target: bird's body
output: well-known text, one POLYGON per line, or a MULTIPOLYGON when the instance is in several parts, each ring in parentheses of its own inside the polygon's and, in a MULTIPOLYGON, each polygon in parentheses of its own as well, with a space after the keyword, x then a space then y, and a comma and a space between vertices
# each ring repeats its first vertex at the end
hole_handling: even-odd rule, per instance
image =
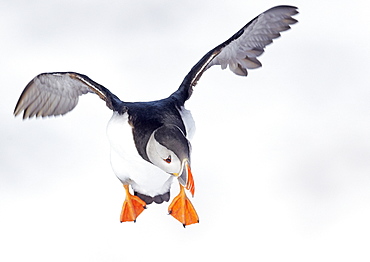
POLYGON ((107 89, 85 75, 73 72, 45 73, 36 76, 26 87, 22 93, 14 111, 15 116, 24 111, 23 118, 42 116, 62 115, 70 111, 77 105, 79 96, 88 93, 95 93, 106 102, 107 107, 113 111, 113 115, 108 124, 107 133, 111 146, 111 163, 114 172, 122 183, 126 191, 126 199, 123 205, 121 215, 121 222, 135 220, 147 205, 153 202, 161 203, 170 199, 170 187, 174 178, 178 179, 180 186, 180 193, 173 200, 169 207, 169 213, 185 226, 199 221, 194 208, 185 193, 184 189, 189 190, 194 196, 194 181, 190 167, 191 163, 190 155, 191 151, 190 139, 193 135, 195 127, 190 111, 185 109, 185 102, 191 97, 194 87, 205 71, 214 65, 221 65, 222 70, 229 66, 231 71, 238 75, 247 76, 247 69, 259 68, 261 64, 257 59, 264 51, 265 46, 271 43, 273 39, 279 37, 281 32, 289 29, 291 25, 297 22, 292 16, 298 13, 295 6, 276 6, 257 16, 230 38, 205 54, 186 76, 178 89, 168 97, 160 100, 148 102, 126 102, 121 100, 107 89), (129 185, 134 190, 134 196, 129 192, 129 185))
MULTIPOLYGON (((175 118, 183 129, 189 141, 194 134, 195 124, 190 112, 183 107, 178 108, 173 104, 169 103, 163 106, 157 103, 153 103, 139 102, 132 109, 121 115, 115 111, 107 126, 107 134, 111 147, 111 164, 114 172, 122 183, 129 183, 135 192, 145 195, 145 202, 150 203, 152 197, 154 202, 159 203, 169 200, 169 192, 171 184, 173 180, 173 176, 165 172, 145 159, 147 156, 144 157, 138 154, 137 146, 141 149, 143 155, 145 154, 145 147, 149 139, 149 135, 159 126, 163 125, 168 121, 172 122, 175 118), (154 112, 158 110, 162 110, 166 107, 170 112, 166 113, 167 117, 158 119, 152 117, 157 115, 154 112), (144 141, 140 144, 136 145, 132 125, 137 129, 143 128, 148 130, 136 131, 138 137, 137 140, 144 141), (162 199, 162 195, 168 194, 167 198, 162 199), (142 111, 141 108, 145 108, 148 112, 142 111), (132 123, 131 125, 129 119, 131 119, 132 123)), ((161 102, 166 104, 166 101, 161 102)))
POLYGON ((153 197, 164 194, 168 192, 173 179, 173 177, 156 166, 145 160, 141 156, 137 154, 137 152, 132 135, 132 129, 128 122, 128 114, 120 115, 118 113, 114 113, 107 127, 107 133, 111 146, 111 164, 114 172, 119 180, 124 184, 130 184, 134 191, 149 197, 153 197))

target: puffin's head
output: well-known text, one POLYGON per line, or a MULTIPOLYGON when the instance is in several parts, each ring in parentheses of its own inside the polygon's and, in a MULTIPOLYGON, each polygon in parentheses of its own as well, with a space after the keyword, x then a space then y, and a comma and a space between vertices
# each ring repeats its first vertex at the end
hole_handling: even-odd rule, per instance
POLYGON ((177 177, 180 183, 188 189, 194 194, 194 188, 190 165, 190 155, 191 147, 189 142, 180 128, 175 125, 164 125, 153 131, 147 144, 146 150, 149 160, 155 165, 164 171, 177 177))

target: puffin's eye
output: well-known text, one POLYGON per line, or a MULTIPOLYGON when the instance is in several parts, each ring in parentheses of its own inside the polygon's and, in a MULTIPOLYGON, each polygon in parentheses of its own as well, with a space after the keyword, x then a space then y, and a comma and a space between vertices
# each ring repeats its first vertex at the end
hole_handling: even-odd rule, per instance
POLYGON ((169 164, 170 162, 171 164, 171 155, 170 155, 165 159, 164 160, 165 162, 169 164))

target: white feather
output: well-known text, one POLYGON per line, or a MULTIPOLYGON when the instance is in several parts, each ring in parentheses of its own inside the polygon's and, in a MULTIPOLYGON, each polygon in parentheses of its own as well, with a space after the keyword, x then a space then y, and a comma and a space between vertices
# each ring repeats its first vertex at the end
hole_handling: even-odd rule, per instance
POLYGON ((195 122, 192 116, 191 111, 186 109, 183 107, 182 107, 179 112, 184 123, 187 135, 188 136, 186 136, 188 140, 192 140, 193 137, 195 133, 196 128, 195 127, 195 122))

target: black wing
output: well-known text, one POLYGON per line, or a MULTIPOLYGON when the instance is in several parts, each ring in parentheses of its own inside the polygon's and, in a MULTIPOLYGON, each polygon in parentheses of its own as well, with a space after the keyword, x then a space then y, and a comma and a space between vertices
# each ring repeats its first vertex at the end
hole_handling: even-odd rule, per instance
POLYGON ((172 95, 183 104, 190 98, 194 87, 204 72, 213 65, 221 65, 222 70, 228 66, 233 73, 246 77, 248 73, 247 69, 252 69, 261 67, 261 63, 256 58, 264 52, 264 48, 276 38, 280 36, 280 32, 290 29, 290 25, 298 21, 291 17, 298 13, 297 8, 292 6, 277 6, 268 10, 257 16, 230 38, 207 53, 191 70, 184 79, 178 90, 172 95))
POLYGON ((79 73, 69 72, 57 72, 53 73, 44 73, 37 76, 25 87, 19 99, 14 111, 15 117, 23 111, 23 119, 35 116, 40 117, 63 115, 70 111, 77 105, 79 96, 88 93, 96 93, 100 98, 106 102, 108 108, 112 110, 118 111, 122 102, 113 94, 107 89, 101 85, 95 82, 88 77, 79 73))

